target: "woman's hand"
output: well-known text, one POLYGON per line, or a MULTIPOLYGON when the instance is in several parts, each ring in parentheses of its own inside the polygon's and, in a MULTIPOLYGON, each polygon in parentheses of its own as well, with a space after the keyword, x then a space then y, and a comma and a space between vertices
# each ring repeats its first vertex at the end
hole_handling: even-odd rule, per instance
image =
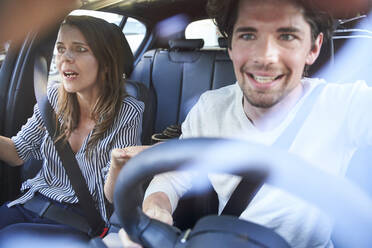
POLYGON ((115 168, 121 169, 124 165, 130 158, 127 153, 126 153, 124 149, 116 148, 117 149, 113 149, 111 153, 111 161, 110 170, 115 168))
POLYGON ((132 146, 130 147, 113 149, 111 153, 111 162, 109 171, 106 183, 105 182, 104 189, 105 195, 108 201, 111 203, 113 202, 113 196, 114 188, 117 178, 118 175, 121 169, 129 159, 130 159, 142 151, 150 147, 151 146, 132 146))
POLYGON ((112 150, 111 155, 111 168, 116 168, 121 169, 128 160, 136 155, 142 151, 150 147, 151 146, 130 146, 132 147, 121 148, 123 149, 117 148, 112 150))

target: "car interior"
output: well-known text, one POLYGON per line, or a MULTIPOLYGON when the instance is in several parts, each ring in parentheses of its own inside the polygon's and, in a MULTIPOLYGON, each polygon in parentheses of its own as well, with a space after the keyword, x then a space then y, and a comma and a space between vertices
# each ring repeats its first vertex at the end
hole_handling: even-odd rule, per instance
MULTIPOLYGON (((207 0, 139 0, 135 1, 127 0, 87 0, 82 2, 82 9, 113 13, 123 16, 119 24, 123 30, 129 18, 134 18, 140 22, 146 27, 146 31, 136 50, 123 55, 132 66, 126 70, 127 79, 126 92, 145 103, 145 109, 142 125, 142 144, 153 144, 152 135, 163 132, 169 126, 182 124, 187 114, 197 101, 201 94, 207 91, 235 83, 236 79, 234 73, 232 63, 227 53, 227 40, 222 37, 218 37, 218 45, 211 47, 206 47, 203 38, 185 38, 185 28, 192 22, 208 18, 205 8, 207 0), (162 32, 162 23, 171 20, 170 26, 177 24, 177 19, 171 19, 176 16, 181 18, 174 32, 166 33, 162 32)), ((32 115, 33 107, 36 102, 33 85, 34 65, 35 58, 41 57, 46 59, 49 68, 53 57, 54 46, 59 24, 47 34, 42 34, 37 31, 30 32, 21 47, 14 47, 11 43, 0 68, 0 134, 9 137, 14 136, 25 122, 32 115)), ((322 47, 321 55, 309 71, 309 76, 325 76, 324 68, 338 68, 338 56, 351 41, 366 45, 371 44, 372 25, 369 20, 367 27, 359 28, 360 24, 370 19, 368 13, 346 13, 337 19, 337 28, 332 40, 322 47)), ((0 203, 14 199, 18 196, 21 183, 36 174, 40 167, 40 161, 29 161, 24 166, 15 168, 7 165, 0 160, 0 203)), ((370 146, 356 152, 351 162, 350 169, 346 173, 347 177, 372 196, 372 188, 368 178, 372 170, 368 165, 371 160, 372 150, 370 146)), ((367 75, 359 71, 353 71, 354 67, 347 67, 350 74, 367 75)), ((328 74, 330 81, 339 79, 339 74, 328 74)), ((363 79, 372 82, 372 77, 363 79)), ((355 66, 362 70, 369 69, 355 66)), ((352 53, 357 54, 358 50, 352 53)))

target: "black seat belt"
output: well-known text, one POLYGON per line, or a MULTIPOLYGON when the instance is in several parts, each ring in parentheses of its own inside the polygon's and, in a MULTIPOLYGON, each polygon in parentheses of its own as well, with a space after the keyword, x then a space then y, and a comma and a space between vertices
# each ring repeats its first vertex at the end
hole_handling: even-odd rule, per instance
POLYGON ((107 230, 106 225, 95 205, 95 203, 90 193, 77 161, 69 143, 62 140, 55 142, 56 137, 58 137, 59 133, 58 123, 56 119, 56 115, 47 97, 46 91, 47 87, 47 80, 48 72, 46 59, 40 56, 36 56, 34 68, 34 86, 35 94, 38 106, 46 128, 54 142, 55 147, 68 177, 78 199, 80 205, 87 217, 87 221, 91 230, 87 230, 89 235, 92 237, 99 236, 103 236, 107 230))
POLYGON ((264 180, 260 181, 253 182, 250 180, 246 178, 242 178, 238 185, 235 189, 225 206, 222 212, 221 211, 221 215, 230 215, 234 216, 239 217, 241 214, 246 208, 251 201, 262 186, 264 180))
MULTIPOLYGON (((284 131, 277 139, 272 146, 277 147, 284 150, 288 150, 293 142, 298 132, 306 118, 309 114, 312 108, 318 97, 325 85, 326 84, 317 84, 298 111, 297 114, 290 124, 284 131)), ((235 189, 226 205, 225 206, 221 214, 222 215, 231 215, 239 217, 262 186, 264 180, 257 180, 255 183, 248 179, 243 178, 235 189)))

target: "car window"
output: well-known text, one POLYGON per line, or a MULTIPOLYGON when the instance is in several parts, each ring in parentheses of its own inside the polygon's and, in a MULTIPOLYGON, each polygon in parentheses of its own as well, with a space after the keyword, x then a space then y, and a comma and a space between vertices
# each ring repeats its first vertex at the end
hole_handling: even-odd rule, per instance
POLYGON ((328 82, 343 83, 347 83, 354 82, 358 80, 364 80, 368 85, 372 85, 372 79, 370 71, 370 54, 372 43, 372 27, 371 16, 363 15, 359 15, 349 19, 337 19, 337 28, 334 32, 331 42, 323 44, 322 51, 316 62, 321 62, 322 56, 323 55, 328 53, 331 58, 313 77, 325 78, 328 82))
POLYGON ((204 48, 208 48, 219 47, 218 44, 218 37, 222 36, 220 35, 216 26, 211 19, 206 19, 202 20, 199 20, 191 23, 186 27, 185 34, 185 38, 188 39, 203 39, 204 41, 204 48))
POLYGON ((139 46, 142 42, 145 36, 146 32, 146 27, 144 24, 137 20, 133 18, 129 17, 126 22, 124 27, 123 32, 125 35, 128 42, 133 53, 134 54, 137 50, 139 46))
MULTIPOLYGON (((134 18, 128 17, 126 21, 123 29, 123 33, 124 33, 128 42, 133 53, 135 53, 143 40, 145 36, 146 32, 146 26, 142 23, 134 18)), ((72 12, 71 11, 70 15, 90 15, 99 18, 101 18, 111 23, 115 24, 119 26, 122 20, 123 20, 123 16, 118 14, 111 13, 99 11, 85 10, 76 10, 72 12)))
POLYGON ((115 24, 119 26, 123 18, 123 16, 118 14, 100 11, 86 10, 75 10, 71 12, 70 15, 87 15, 92 16, 106 20, 108 22, 115 24))
POLYGON ((9 44, 7 41, 6 43, 2 44, 0 44, 0 68, 1 68, 3 61, 4 61, 8 50, 9 44))

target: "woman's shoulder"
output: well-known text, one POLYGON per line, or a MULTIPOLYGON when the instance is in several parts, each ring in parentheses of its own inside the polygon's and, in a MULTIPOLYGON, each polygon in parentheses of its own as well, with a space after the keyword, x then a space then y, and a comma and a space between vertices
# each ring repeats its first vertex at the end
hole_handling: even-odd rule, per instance
POLYGON ((60 86, 60 83, 56 83, 58 82, 54 83, 49 83, 47 87, 47 93, 48 99, 52 106, 55 108, 57 103, 58 97, 58 90, 60 86))
POLYGON ((144 103, 131 96, 125 96, 122 102, 121 111, 119 111, 123 114, 126 114, 128 111, 131 112, 143 113, 144 109, 144 103))

